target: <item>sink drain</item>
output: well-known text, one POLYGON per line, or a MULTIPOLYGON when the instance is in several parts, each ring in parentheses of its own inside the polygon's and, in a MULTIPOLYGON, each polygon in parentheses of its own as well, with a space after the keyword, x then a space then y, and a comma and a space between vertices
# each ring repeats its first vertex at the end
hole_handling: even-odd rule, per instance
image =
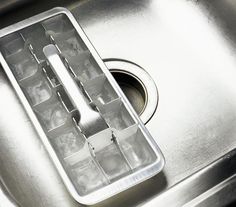
POLYGON ((106 65, 109 69, 126 96, 135 110, 140 116, 141 120, 145 123, 147 123, 155 112, 158 102, 158 92, 155 84, 153 80, 150 76, 144 69, 137 65, 133 63, 122 60, 109 59, 104 61, 106 65))
POLYGON ((127 97, 133 107, 137 113, 138 114, 142 114, 145 108, 146 102, 146 93, 145 89, 141 83, 141 82, 138 81, 136 77, 132 76, 132 74, 126 72, 121 70, 112 70, 111 72, 114 77, 118 83, 124 93, 127 97))

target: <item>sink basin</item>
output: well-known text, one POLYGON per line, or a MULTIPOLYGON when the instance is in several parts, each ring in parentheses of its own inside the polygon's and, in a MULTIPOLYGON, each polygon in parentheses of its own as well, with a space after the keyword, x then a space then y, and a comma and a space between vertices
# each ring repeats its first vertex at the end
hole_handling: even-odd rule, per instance
MULTIPOLYGON (((236 145, 236 89, 235 32, 236 4, 234 0, 216 1, 159 0, 137 1, 130 0, 50 1, 44 1, 30 3, 14 11, 4 14, 1 18, 1 28, 29 17, 56 6, 64 6, 71 11, 100 55, 103 60, 110 59, 127 60, 139 65, 147 71, 154 81, 159 91, 159 103, 156 111, 146 126, 162 150, 166 160, 166 165, 162 173, 135 187, 109 199, 96 206, 224 206, 232 202, 236 197, 231 193, 235 186, 236 156, 234 149, 236 145), (218 199, 225 195, 228 199, 218 199)), ((0 93, 2 97, 0 105, 0 177, 4 187, 0 197, 8 197, 10 205, 29 207, 70 207, 81 206, 69 194, 63 184, 21 104, 2 69, 0 75, 0 93)))

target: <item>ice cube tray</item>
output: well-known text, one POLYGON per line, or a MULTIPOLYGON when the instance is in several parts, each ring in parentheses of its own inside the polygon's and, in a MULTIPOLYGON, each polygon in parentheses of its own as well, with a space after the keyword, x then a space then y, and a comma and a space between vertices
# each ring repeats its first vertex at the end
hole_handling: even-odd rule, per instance
POLYGON ((99 202, 129 188, 157 174, 164 167, 164 158, 156 143, 137 115, 112 76, 78 24, 69 11, 63 8, 56 8, 1 30, 0 35, 0 62, 8 77, 17 93, 60 174, 69 191, 78 202, 85 204, 94 204, 99 202))

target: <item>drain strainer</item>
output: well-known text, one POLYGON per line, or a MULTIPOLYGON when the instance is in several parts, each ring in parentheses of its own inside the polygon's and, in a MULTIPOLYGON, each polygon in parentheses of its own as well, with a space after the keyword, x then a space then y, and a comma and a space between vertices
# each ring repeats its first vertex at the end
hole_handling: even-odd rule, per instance
POLYGON ((104 61, 106 65, 120 86, 126 96, 135 110, 139 115, 142 121, 146 124, 151 118, 155 112, 158 104, 158 99, 159 99, 157 87, 156 87, 155 83, 151 77, 144 69, 137 65, 131 62, 123 60, 115 59, 108 59, 104 61))

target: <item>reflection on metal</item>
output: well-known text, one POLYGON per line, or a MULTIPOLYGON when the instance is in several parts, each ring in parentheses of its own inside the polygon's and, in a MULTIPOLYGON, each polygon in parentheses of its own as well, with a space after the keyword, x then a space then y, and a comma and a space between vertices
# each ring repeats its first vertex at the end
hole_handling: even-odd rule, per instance
POLYGON ((157 203, 159 207, 164 207, 168 206, 173 207, 177 206, 192 207, 209 207, 213 206, 220 207, 226 206, 232 202, 236 200, 236 164, 236 150, 233 150, 217 160, 206 167, 173 187, 148 203, 143 206, 147 207, 152 206, 156 206, 157 203))
POLYGON ((32 1, 34 0, 0 0, 0 15, 12 9, 14 9, 21 5, 22 5, 28 2, 32 1))
MULTIPOLYGON (((163 201, 171 200, 174 206, 179 206, 190 201, 235 174, 235 153, 226 154, 236 147, 236 87, 235 83, 236 71, 235 54, 236 42, 236 0, 206 0, 202 1, 188 0, 98 0, 83 1, 41 0, 32 5, 28 5, 20 10, 1 18, 1 28, 34 15, 53 6, 63 5, 70 9, 103 59, 115 58, 129 60, 143 67, 149 74, 157 85, 160 98, 156 113, 146 125, 153 135, 165 154, 166 166, 163 173, 129 191, 121 194, 100 205, 104 207, 137 206, 160 206, 163 201), (215 165, 215 170, 211 171, 213 162, 224 155, 225 165, 215 165), (207 175, 203 178, 201 174, 208 171, 207 175), (177 186, 186 186, 185 190, 177 186), (195 173, 202 169, 201 173, 195 173), (192 185, 186 185, 190 181, 192 185)), ((70 197, 56 172, 35 132, 11 87, 4 73, 0 70, 0 93, 3 98, 0 103, 0 155, 0 173, 9 189, 19 203, 26 207, 78 207, 77 203, 70 197)), ((224 193, 224 199, 228 198, 224 193)))
POLYGON ((15 201, 9 193, 9 192, 6 187, 3 183, 3 181, 2 183, 0 178, 0 202, 3 207, 20 207, 15 201))

